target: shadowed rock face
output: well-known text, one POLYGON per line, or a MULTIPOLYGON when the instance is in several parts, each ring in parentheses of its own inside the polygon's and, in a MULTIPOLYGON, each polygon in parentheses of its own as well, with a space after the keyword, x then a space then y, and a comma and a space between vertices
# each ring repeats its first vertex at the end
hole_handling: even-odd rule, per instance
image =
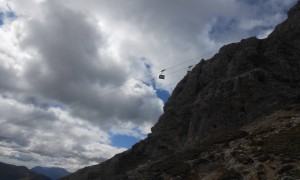
MULTIPOLYGON (((151 169, 149 164, 156 161, 163 162, 163 158, 179 152, 184 152, 188 149, 196 149, 198 144, 205 143, 213 134, 221 134, 230 131, 234 131, 270 113, 287 105, 300 101, 300 2, 289 11, 287 20, 278 26, 266 39, 260 40, 254 37, 222 47, 218 53, 209 60, 200 62, 192 71, 182 79, 165 105, 163 114, 156 125, 152 128, 152 132, 146 139, 135 145, 129 150, 116 156, 102 164, 85 168, 69 176, 65 179, 135 179, 149 179, 153 175, 141 176, 151 169)), ((176 160, 168 162, 176 164, 176 160)), ((176 173, 172 173, 175 178, 176 173)))

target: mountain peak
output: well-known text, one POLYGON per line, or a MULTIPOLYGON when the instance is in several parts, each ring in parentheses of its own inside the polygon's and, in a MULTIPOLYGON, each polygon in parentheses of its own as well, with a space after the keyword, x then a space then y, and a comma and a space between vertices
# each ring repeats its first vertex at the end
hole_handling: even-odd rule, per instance
MULTIPOLYGON (((290 171, 300 172, 299 160, 286 164, 280 158, 290 158, 291 154, 285 153, 280 157, 276 152, 285 152, 281 149, 275 152, 270 150, 271 145, 255 144, 257 139, 264 137, 251 130, 256 129, 269 136, 270 140, 277 144, 277 135, 273 131, 284 134, 290 130, 297 137, 294 141, 299 143, 297 127, 300 123, 298 105, 300 101, 300 5, 299 1, 296 6, 289 11, 288 19, 277 27, 267 38, 261 40, 254 37, 243 40, 238 43, 232 43, 221 48, 219 52, 207 61, 202 61, 188 74, 177 85, 164 108, 164 113, 159 119, 158 123, 152 128, 152 132, 146 139, 135 145, 129 150, 115 156, 102 164, 85 168, 65 178, 66 179, 156 179, 189 178, 200 179, 204 178, 213 179, 220 179, 224 177, 235 179, 249 178, 252 173, 256 173, 257 178, 263 174, 266 177, 273 174, 270 178, 283 177, 284 173, 290 171), (259 156, 255 156, 257 148, 264 149, 271 154, 264 154, 260 152, 259 156), (282 165, 282 169, 274 169, 275 164, 282 165), (265 169, 269 169, 272 174, 267 173, 265 169), (249 148, 243 150, 243 146, 249 148), (287 110, 290 106, 292 111, 287 110), (286 129, 281 127, 287 125, 286 129), (258 124, 262 126, 254 127, 258 124), (255 145, 250 145, 253 141, 255 145)), ((300 151, 298 146, 293 146, 295 150, 300 151)), ((299 156, 296 152, 292 155, 299 156)))
POLYGON ((290 9, 288 13, 288 18, 292 18, 297 16, 299 19, 300 13, 300 1, 298 1, 295 6, 290 9))
MULTIPOLYGON (((291 38, 289 40, 300 37, 299 36, 300 18, 300 1, 298 1, 296 5, 289 10, 288 15, 288 19, 282 23, 278 25, 275 29, 270 35, 269 37, 271 37, 275 36, 278 38, 282 38, 282 36, 285 36, 285 38, 291 38)), ((289 39, 285 39, 287 40, 289 39)))

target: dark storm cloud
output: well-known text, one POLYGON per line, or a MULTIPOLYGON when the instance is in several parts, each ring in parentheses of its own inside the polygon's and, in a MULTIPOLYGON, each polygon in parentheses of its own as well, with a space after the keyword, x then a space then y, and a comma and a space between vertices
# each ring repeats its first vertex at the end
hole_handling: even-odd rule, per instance
POLYGON ((230 3, 220 0, 213 1, 209 0, 193 0, 187 1, 175 0, 171 3, 167 0, 162 0, 142 1, 134 0, 129 3, 122 1, 112 1, 105 3, 107 7, 104 8, 109 11, 116 8, 118 10, 111 12, 121 21, 128 21, 131 23, 136 25, 147 37, 147 33, 161 40, 161 43, 166 43, 171 46, 178 46, 181 48, 188 45, 188 44, 201 46, 201 39, 196 38, 208 29, 204 26, 216 16, 229 16, 234 13, 237 7, 234 3, 230 3))
POLYGON ((151 88, 141 83, 135 82, 131 82, 133 83, 128 85, 131 87, 123 87, 115 88, 106 94, 99 94, 99 96, 94 96, 91 98, 87 98, 79 104, 74 106, 71 106, 70 111, 74 114, 94 122, 106 129, 111 127, 112 125, 116 126, 120 121, 125 122, 131 122, 137 125, 141 125, 145 122, 152 123, 156 121, 161 112, 160 106, 157 106, 156 94, 151 88), (135 90, 141 91, 143 92, 135 92, 135 90))
POLYGON ((19 78, 17 78, 15 73, 10 68, 6 68, 2 66, 0 66, 0 91, 4 92, 17 90, 15 89, 17 88, 15 83, 11 83, 14 82, 18 83, 17 82, 16 80, 19 78))
POLYGON ((105 46, 105 41, 97 30, 90 23, 84 15, 66 8, 64 8, 54 2, 50 1, 44 5, 45 15, 44 20, 37 21, 33 21, 28 24, 29 32, 29 36, 23 43, 25 47, 31 47, 37 49, 41 56, 38 62, 30 65, 26 75, 27 80, 36 88, 35 90, 47 97, 62 100, 66 102, 74 100, 76 96, 84 96, 86 92, 90 91, 90 84, 104 86, 111 83, 116 84, 121 83, 124 79, 124 70, 120 66, 111 63, 109 59, 102 59, 99 53, 101 47, 105 46))
POLYGON ((150 97, 137 95, 128 97, 122 92, 122 88, 113 88, 122 86, 128 77, 128 73, 122 64, 117 64, 109 57, 102 57, 101 50, 106 48, 106 37, 102 37, 97 28, 90 23, 87 17, 83 14, 61 6, 54 1, 50 1, 43 5, 45 12, 44 17, 39 20, 32 20, 28 25, 29 35, 23 43, 23 48, 33 48, 37 50, 41 58, 29 65, 26 74, 26 81, 30 83, 32 91, 49 99, 53 99, 63 103, 70 108, 71 112, 82 117, 103 125, 107 122, 112 125, 111 119, 136 122, 155 121, 161 112, 161 107, 155 107, 158 101, 152 105, 152 99, 157 97, 154 92, 150 97), (104 91, 112 87, 112 91, 104 91), (108 97, 103 98, 103 90, 104 95, 108 97))
POLYGON ((27 161, 33 162, 37 160, 35 159, 30 155, 32 154, 18 154, 16 155, 11 155, 10 158, 26 162, 27 161))

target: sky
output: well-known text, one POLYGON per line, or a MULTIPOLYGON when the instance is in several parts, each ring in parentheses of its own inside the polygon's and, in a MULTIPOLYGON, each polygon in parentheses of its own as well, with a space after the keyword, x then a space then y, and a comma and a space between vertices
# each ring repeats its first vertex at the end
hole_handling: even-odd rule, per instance
POLYGON ((253 36, 263 39, 273 30, 276 25, 287 18, 286 13, 296 2, 296 0, 171 0, 65 0, 0 0, 0 162, 3 162, 31 167, 36 166, 53 166, 65 168, 71 171, 101 162, 129 148, 135 143, 147 136, 163 111, 163 106, 178 82, 187 72, 188 66, 197 64, 201 59, 209 59, 223 45, 253 36), (164 80, 157 78, 162 69, 166 69, 164 80))

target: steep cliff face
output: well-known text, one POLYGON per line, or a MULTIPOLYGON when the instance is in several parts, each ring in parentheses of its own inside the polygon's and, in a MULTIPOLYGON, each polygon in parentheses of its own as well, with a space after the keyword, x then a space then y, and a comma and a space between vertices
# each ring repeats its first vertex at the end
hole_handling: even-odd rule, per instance
POLYGON ((239 127, 258 117, 263 114, 271 111, 293 101, 299 96, 300 70, 300 45, 300 12, 298 3, 289 13, 288 20, 277 26, 275 30, 267 39, 261 40, 255 38, 251 38, 225 46, 210 60, 200 62, 189 75, 184 78, 178 85, 174 91, 172 96, 165 106, 165 112, 153 129, 153 134, 170 133, 162 130, 169 129, 176 124, 174 132, 181 133, 178 139, 181 143, 180 146, 187 140, 190 142, 195 139, 200 139, 213 133, 225 131, 239 127), (177 123, 181 123, 181 126, 177 126, 177 123))
MULTIPOLYGON (((275 111, 286 107, 290 104, 300 102, 300 2, 289 11, 287 20, 281 24, 265 39, 261 40, 253 37, 242 41, 224 46, 216 55, 209 60, 201 62, 178 84, 164 108, 164 113, 160 118, 157 124, 152 128, 152 132, 146 139, 135 145, 129 150, 112 158, 102 164, 85 168, 64 179, 149 179, 153 177, 167 179, 179 176, 182 171, 173 171, 168 175, 167 171, 161 172, 158 168, 155 172, 155 162, 158 167, 165 162, 175 167, 189 171, 190 166, 182 161, 178 162, 175 157, 170 157, 170 153, 174 155, 180 153, 191 154, 189 150, 203 148, 207 151, 213 146, 208 142, 213 135, 234 131, 238 138, 243 138, 253 132, 249 130, 241 130, 257 120, 268 115, 275 111)), ((204 149, 195 152, 192 158, 196 159, 203 155, 204 149)), ((274 122, 279 120, 275 118, 274 122)))

